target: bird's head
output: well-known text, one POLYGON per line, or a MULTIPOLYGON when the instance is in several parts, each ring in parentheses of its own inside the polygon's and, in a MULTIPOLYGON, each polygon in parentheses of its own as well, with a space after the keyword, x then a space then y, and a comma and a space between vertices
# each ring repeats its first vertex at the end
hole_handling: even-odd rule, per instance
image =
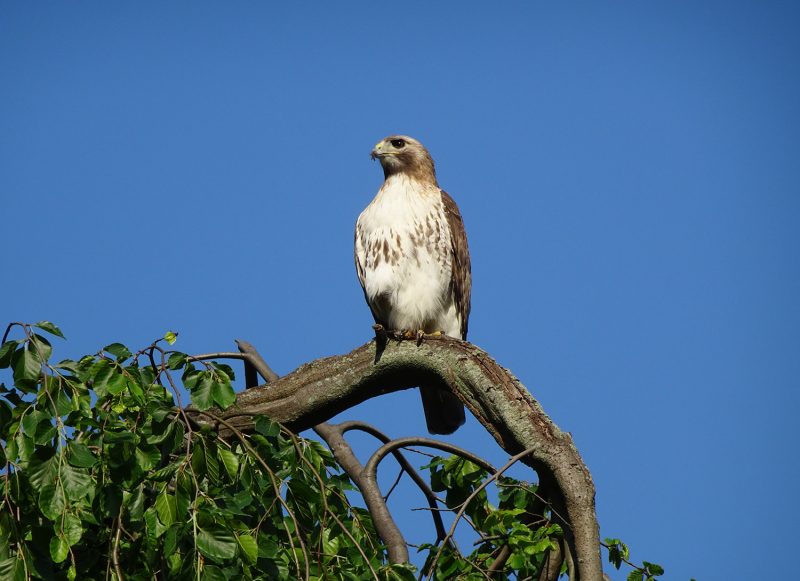
POLYGON ((418 141, 410 137, 401 135, 392 135, 382 140, 376 144, 371 153, 371 157, 380 161, 385 177, 402 173, 420 181, 436 183, 434 163, 426 148, 418 141))

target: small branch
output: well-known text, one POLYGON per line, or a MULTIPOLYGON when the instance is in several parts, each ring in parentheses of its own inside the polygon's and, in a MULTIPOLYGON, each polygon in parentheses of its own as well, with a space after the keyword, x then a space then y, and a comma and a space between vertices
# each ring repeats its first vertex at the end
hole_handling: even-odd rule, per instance
POLYGON ((247 359, 247 355, 237 352, 217 352, 215 353, 211 353, 187 356, 186 361, 190 362, 195 361, 203 361, 217 359, 234 359, 245 360, 247 359))
POLYGON ((239 339, 235 341, 240 352, 246 356, 245 362, 252 366, 262 377, 268 383, 279 380, 279 376, 273 371, 253 345, 246 341, 239 339))
POLYGON ((5 343, 11 330, 14 326, 20 326, 24 327, 24 323, 17 322, 13 322, 8 324, 2 337, 2 341, 1 339, 0 344, 1 345, 5 343))
POLYGON ((401 468, 398 473, 393 483, 387 492, 383 497, 384 501, 388 503, 390 497, 393 492, 399 484, 405 471, 401 468))
POLYGON ((118 552, 122 529, 121 524, 121 514, 116 521, 116 529, 112 551, 112 562, 115 573, 119 581, 124 581, 121 571, 119 559, 119 552, 118 552))
POLYGON ((474 463, 489 472, 496 472, 493 466, 480 457, 464 449, 449 443, 422 437, 409 437, 407 438, 401 438, 389 441, 375 452, 369 460, 366 466, 366 470, 372 478, 376 478, 377 466, 386 455, 398 449, 413 446, 425 446, 441 450, 452 454, 456 454, 474 463))

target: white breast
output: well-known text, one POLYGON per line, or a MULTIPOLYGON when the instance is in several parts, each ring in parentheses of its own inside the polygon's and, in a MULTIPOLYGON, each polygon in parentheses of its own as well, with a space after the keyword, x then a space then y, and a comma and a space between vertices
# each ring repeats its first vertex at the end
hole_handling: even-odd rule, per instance
POLYGON ((392 330, 423 330, 427 332, 442 331, 451 336, 460 337, 460 331, 450 290, 452 255, 449 227, 444 212, 440 190, 434 185, 418 183, 401 174, 388 178, 374 199, 359 217, 356 228, 356 258, 360 278, 368 301, 379 322, 392 330))

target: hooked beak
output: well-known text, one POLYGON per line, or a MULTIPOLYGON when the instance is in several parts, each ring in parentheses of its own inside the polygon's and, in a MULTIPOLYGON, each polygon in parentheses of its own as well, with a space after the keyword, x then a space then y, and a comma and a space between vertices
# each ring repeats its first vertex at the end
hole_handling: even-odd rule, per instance
POLYGON ((383 155, 385 155, 385 151, 384 153, 382 149, 384 144, 383 140, 377 144, 375 146, 371 152, 370 156, 373 161, 379 158, 383 155))

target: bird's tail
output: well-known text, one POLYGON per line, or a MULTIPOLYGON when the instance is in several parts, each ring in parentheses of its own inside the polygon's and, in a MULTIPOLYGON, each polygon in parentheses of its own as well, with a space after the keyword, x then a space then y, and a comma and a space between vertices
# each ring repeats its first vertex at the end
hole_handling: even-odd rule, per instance
POLYGON ((420 390, 428 431, 432 434, 439 434, 444 435, 453 433, 459 427, 465 423, 465 411, 463 403, 451 391, 429 384, 420 386, 420 390))

